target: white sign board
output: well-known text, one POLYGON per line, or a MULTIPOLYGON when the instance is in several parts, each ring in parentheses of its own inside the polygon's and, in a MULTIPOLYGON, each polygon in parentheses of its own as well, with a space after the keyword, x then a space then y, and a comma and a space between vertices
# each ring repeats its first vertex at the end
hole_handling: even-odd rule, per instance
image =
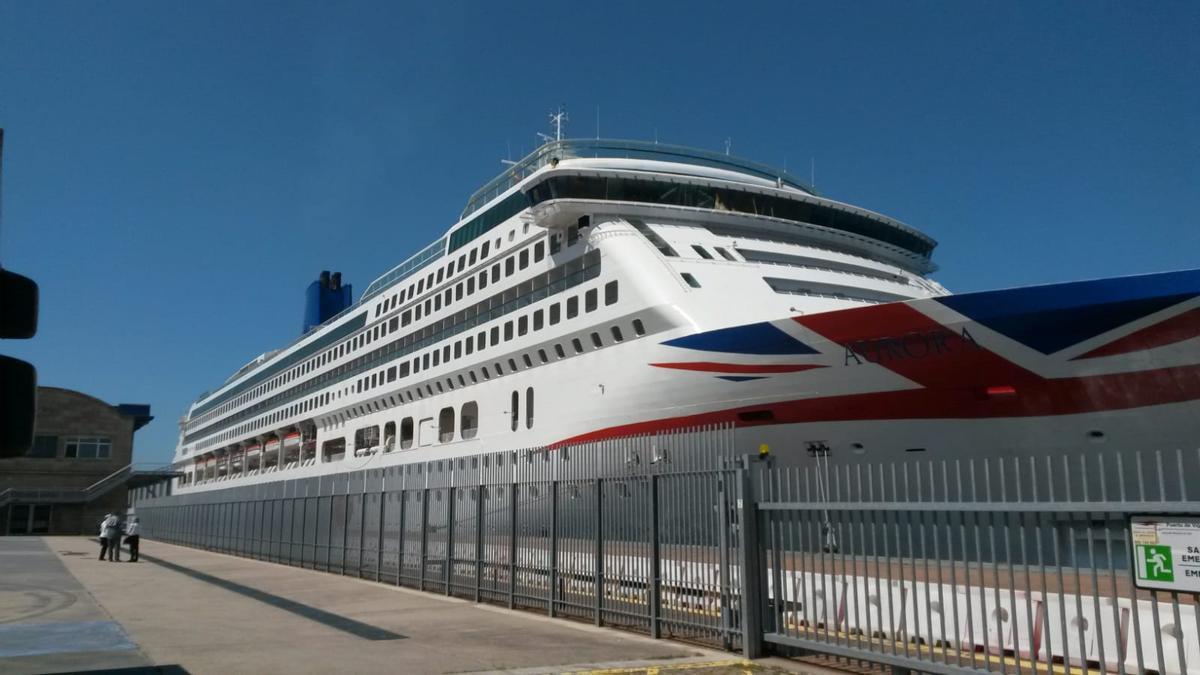
POLYGON ((1130 522, 1131 539, 1133 546, 1133 568, 1135 583, 1140 588, 1196 593, 1200 591, 1200 518, 1165 516, 1133 516, 1130 522))

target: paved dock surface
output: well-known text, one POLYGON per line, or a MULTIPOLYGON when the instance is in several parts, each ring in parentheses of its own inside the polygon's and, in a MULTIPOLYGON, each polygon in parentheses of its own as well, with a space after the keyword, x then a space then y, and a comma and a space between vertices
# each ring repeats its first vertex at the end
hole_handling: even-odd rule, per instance
POLYGON ((97 561, 98 545, 84 537, 0 537, 0 673, 47 673, 126 668, 135 672, 250 673, 402 672, 407 673, 623 673, 656 672, 678 674, 817 672, 821 669, 774 662, 745 664, 734 655, 464 601, 355 579, 144 540, 141 563, 97 561))

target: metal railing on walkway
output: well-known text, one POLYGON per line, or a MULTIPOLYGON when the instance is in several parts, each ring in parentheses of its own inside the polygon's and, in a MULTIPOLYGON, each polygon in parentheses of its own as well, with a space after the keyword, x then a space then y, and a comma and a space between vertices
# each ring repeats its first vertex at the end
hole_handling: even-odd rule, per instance
POLYGON ((1095 453, 1072 457, 1011 457, 867 464, 831 463, 828 456, 765 458, 736 455, 730 428, 706 429, 559 448, 511 451, 138 501, 136 507, 146 537, 567 617, 743 650, 747 655, 807 652, 919 672, 1200 673, 1200 489, 1187 478, 1200 475, 1200 453, 1095 453))

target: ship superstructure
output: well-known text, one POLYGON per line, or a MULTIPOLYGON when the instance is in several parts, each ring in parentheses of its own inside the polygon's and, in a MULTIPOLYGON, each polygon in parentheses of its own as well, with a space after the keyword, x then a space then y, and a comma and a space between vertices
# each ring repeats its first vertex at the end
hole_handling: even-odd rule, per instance
POLYGON ((708 423, 730 424, 750 449, 765 441, 791 461, 948 455, 968 451, 1033 453, 1136 440, 1144 447, 1170 447, 1196 435, 1200 387, 1200 272, 1187 272, 953 296, 931 278, 935 240, 898 220, 825 197, 786 172, 723 154, 655 143, 557 139, 548 142, 472 195, 459 221, 440 238, 371 283, 357 302, 287 346, 257 358, 193 404, 183 421, 174 465, 185 473, 180 490, 200 490, 679 428, 708 423))

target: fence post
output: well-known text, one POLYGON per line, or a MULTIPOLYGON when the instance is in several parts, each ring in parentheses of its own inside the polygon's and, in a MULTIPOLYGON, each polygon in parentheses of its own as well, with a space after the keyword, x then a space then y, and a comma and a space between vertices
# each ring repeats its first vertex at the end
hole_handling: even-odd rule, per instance
POLYGON ((549 537, 550 541, 548 567, 548 614, 551 618, 556 616, 557 580, 557 515, 558 505, 558 480, 551 480, 550 491, 551 502, 550 527, 549 537))
POLYGON ((602 612, 604 592, 604 580, 603 521, 602 513, 603 501, 603 493, 602 478, 597 477, 595 481, 596 496, 595 507, 595 526, 596 532, 594 565, 593 574, 595 594, 594 615, 594 625, 603 626, 602 612))
POLYGON ((510 485, 509 560, 509 583, 508 608, 513 609, 515 605, 517 538, 518 529, 517 525, 518 511, 517 491, 518 486, 514 479, 510 485))
POLYGON ((474 603, 481 603, 481 590, 484 552, 483 548, 484 532, 484 487, 481 479, 479 486, 475 488, 476 506, 475 520, 476 524, 475 553, 475 580, 474 603))
POLYGON ((397 568, 396 579, 396 585, 400 587, 403 583, 403 566, 405 555, 406 508, 408 493, 405 489, 405 479, 401 478, 401 488, 398 495, 399 501, 399 520, 397 568))
POLYGON ((429 488, 425 487, 422 491, 421 525, 420 530, 421 534, 419 556, 419 572, 418 587, 420 591, 425 591, 425 580, 428 532, 428 520, 429 488))
POLYGON ((377 522, 377 538, 376 559, 375 582, 381 581, 382 562, 385 537, 386 495, 386 478, 381 475, 381 486, 379 496, 379 510, 377 522))
POLYGON ((750 468, 758 459, 746 454, 737 470, 741 487, 739 511, 742 534, 740 541, 741 591, 743 628, 743 655, 749 659, 759 658, 763 655, 764 645, 762 622, 763 604, 765 591, 761 566, 761 553, 759 549, 757 497, 750 468))
POLYGON ((446 551, 444 565, 444 594, 448 596, 452 595, 451 587, 455 548, 454 536, 455 530, 455 516, 456 510, 455 506, 458 487, 452 484, 447 490, 447 514, 446 537, 446 551))
POLYGON ((649 597, 648 597, 650 625, 650 637, 657 639, 661 637, 661 628, 660 624, 661 612, 661 569, 658 508, 658 477, 655 473, 649 477, 649 497, 651 560, 649 597))
POLYGON ((360 516, 358 541, 358 553, 355 576, 362 579, 363 573, 363 557, 365 549, 365 540, 366 532, 365 528, 366 520, 366 512, 368 505, 366 500, 367 494, 367 485, 369 472, 363 472, 363 489, 360 498, 360 516))

